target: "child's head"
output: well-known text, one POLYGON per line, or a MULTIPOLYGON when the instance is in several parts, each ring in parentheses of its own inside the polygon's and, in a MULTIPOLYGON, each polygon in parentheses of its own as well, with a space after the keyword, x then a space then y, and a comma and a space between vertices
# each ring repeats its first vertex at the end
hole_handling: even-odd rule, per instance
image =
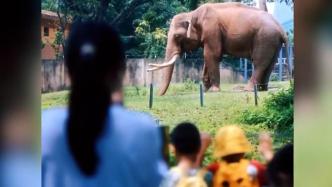
POLYGON ((231 126, 225 126, 219 129, 215 137, 215 141, 214 156, 217 158, 221 158, 226 161, 228 162, 232 162, 237 161, 243 157, 245 153, 250 152, 251 148, 250 144, 246 137, 244 132, 240 127, 233 125, 231 126))
POLYGON ((193 160, 193 162, 196 158, 198 152, 199 152, 201 145, 200 134, 198 130, 194 124, 188 122, 184 122, 179 124, 173 129, 173 130, 171 134, 171 142, 175 149, 175 153, 177 158, 183 157, 184 156, 189 158, 193 160))
POLYGON ((293 186, 293 146, 292 144, 288 144, 276 153, 271 161, 268 165, 267 173, 269 180, 270 185, 273 186, 277 186, 288 187, 293 186))

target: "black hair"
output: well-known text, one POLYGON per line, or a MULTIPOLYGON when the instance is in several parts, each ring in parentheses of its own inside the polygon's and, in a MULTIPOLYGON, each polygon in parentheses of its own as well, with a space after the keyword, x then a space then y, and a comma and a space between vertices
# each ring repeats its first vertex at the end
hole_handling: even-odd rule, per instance
POLYGON ((285 184, 282 180, 284 179, 280 178, 280 174, 282 174, 288 177, 289 181, 287 181, 289 186, 293 186, 293 146, 292 144, 288 144, 285 146, 276 153, 273 158, 268 165, 267 171, 267 175, 269 180, 269 183, 274 185, 277 186, 282 186, 285 184))
POLYGON ((120 39, 116 31, 108 24, 101 22, 78 22, 73 25, 67 41, 65 52, 65 61, 71 80, 71 90, 69 100, 69 116, 67 120, 67 138, 70 151, 75 161, 79 168, 85 175, 90 176, 95 174, 99 161, 96 151, 96 145, 98 138, 102 133, 105 127, 109 106, 111 103, 111 93, 122 86, 122 80, 125 68, 124 55, 120 39))
POLYGON ((196 126, 193 124, 189 122, 184 122, 179 124, 173 129, 173 130, 171 134, 171 142, 174 146, 176 150, 177 153, 188 155, 191 154, 196 154, 199 152, 201 145, 200 134, 196 126))

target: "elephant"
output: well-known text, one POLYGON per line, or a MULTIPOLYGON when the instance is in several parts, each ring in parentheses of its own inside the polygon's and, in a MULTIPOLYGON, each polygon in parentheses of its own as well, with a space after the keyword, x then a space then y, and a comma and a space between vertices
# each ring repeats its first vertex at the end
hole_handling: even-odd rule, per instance
POLYGON ((278 22, 274 19, 272 15, 262 10, 239 3, 207 3, 200 6, 196 9, 192 11, 175 15, 172 19, 167 36, 167 42, 165 54, 165 62, 160 64, 150 64, 148 71, 155 71, 163 68, 162 86, 160 86, 158 95, 165 95, 171 80, 175 62, 179 60, 183 54, 202 47, 203 51, 204 60, 202 81, 206 91, 220 91, 220 76, 219 63, 223 55, 226 54, 238 57, 251 59, 254 66, 254 71, 244 90, 253 90, 255 84, 260 85, 259 90, 267 90, 269 78, 277 59, 278 54, 283 44, 287 45, 287 36, 278 22))

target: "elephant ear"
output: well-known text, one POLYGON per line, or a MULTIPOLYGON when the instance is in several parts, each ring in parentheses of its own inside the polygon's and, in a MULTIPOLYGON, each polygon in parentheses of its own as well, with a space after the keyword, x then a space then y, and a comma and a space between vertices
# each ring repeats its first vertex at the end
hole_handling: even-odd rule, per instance
POLYGON ((197 39, 197 31, 195 27, 198 18, 196 16, 192 16, 190 20, 188 21, 189 25, 187 31, 187 38, 192 39, 198 40, 197 39))

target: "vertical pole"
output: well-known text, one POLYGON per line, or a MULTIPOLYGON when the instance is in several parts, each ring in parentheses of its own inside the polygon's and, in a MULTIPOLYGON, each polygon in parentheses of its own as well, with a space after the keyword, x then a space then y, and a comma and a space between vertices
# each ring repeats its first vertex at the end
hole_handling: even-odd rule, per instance
POLYGON ((290 56, 291 60, 289 61, 291 62, 292 72, 294 69, 294 46, 290 46, 290 56))
POLYGON ((279 81, 282 81, 282 69, 283 63, 282 65, 283 61, 282 59, 283 57, 282 52, 283 48, 281 48, 279 55, 278 61, 279 63, 279 81))
POLYGON ((150 83, 150 89, 149 102, 149 107, 151 110, 153 103, 153 85, 154 84, 150 83))
POLYGON ((201 82, 200 85, 200 106, 203 107, 204 106, 203 97, 203 87, 201 82))
POLYGON ((254 92, 255 102, 255 106, 258 106, 258 97, 257 88, 257 84, 255 84, 254 87, 254 92))
POLYGON ((168 162, 170 161, 169 156, 169 145, 170 141, 169 134, 169 127, 164 125, 162 125, 158 126, 158 127, 160 131, 162 140, 162 144, 161 148, 162 154, 164 160, 167 164, 167 165, 171 164, 168 162))
POLYGON ((244 64, 244 77, 246 83, 248 79, 248 65, 247 67, 248 60, 246 59, 244 59, 245 63, 244 64))
POLYGON ((292 46, 288 46, 288 58, 287 56, 288 60, 288 69, 290 76, 292 73, 293 65, 292 61, 293 62, 291 59, 293 55, 292 54, 292 46))
POLYGON ((243 60, 244 59, 240 58, 240 71, 244 70, 243 69, 243 60))

